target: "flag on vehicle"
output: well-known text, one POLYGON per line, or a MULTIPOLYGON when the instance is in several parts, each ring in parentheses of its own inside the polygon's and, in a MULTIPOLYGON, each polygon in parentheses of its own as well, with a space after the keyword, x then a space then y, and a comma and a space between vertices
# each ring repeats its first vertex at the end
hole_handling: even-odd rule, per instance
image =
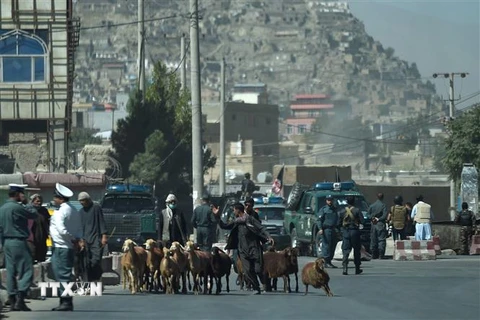
POLYGON ((281 191, 282 191, 283 183, 284 165, 280 170, 278 174, 276 179, 274 181, 272 187, 272 193, 276 195, 280 195, 281 191))

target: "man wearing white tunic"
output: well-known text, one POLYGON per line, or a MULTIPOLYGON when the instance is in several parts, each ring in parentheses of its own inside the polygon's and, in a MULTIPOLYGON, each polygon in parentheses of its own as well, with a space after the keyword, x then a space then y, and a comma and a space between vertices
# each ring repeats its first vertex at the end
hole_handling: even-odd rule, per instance
POLYGON ((429 204, 423 202, 423 196, 417 196, 417 203, 412 210, 411 217, 416 223, 415 229, 416 227, 415 240, 430 240, 432 236, 431 225, 433 218, 433 213, 429 204))

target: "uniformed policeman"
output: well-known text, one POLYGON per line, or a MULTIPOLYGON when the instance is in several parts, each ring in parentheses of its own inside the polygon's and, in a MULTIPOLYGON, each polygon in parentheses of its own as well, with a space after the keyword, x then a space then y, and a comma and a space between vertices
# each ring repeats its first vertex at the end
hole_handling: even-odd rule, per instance
POLYGON ((212 227, 216 222, 216 221, 209 204, 209 195, 205 193, 202 197, 202 205, 199 206, 194 210, 191 222, 193 227, 197 229, 197 243, 201 250, 210 252, 212 248, 212 241, 213 237, 212 232, 212 227))
POLYGON ((460 237, 460 241, 462 245, 460 254, 469 254, 469 249, 473 233, 473 228, 475 225, 476 218, 474 213, 468 209, 468 203, 463 201, 462 206, 462 211, 456 214, 455 222, 461 225, 460 237))
POLYGON ((383 193, 377 193, 377 200, 369 207, 368 214, 370 218, 372 223, 371 230, 371 239, 370 248, 372 252, 372 259, 385 259, 386 241, 387 232, 386 227, 386 221, 388 212, 386 207, 383 201, 384 197, 383 193))
MULTIPOLYGON (((59 282, 70 282, 72 279, 72 269, 74 265, 75 254, 79 247, 83 247, 83 229, 81 215, 69 202, 69 198, 73 197, 73 192, 69 189, 57 182, 54 197, 54 202, 60 208, 52 215, 50 227, 50 233, 53 243, 53 251, 51 261, 55 280, 59 282)), ((60 303, 58 307, 52 309, 52 311, 73 311, 73 297, 61 297, 64 291, 62 285, 58 291, 60 298, 60 303)))
POLYGON ((331 263, 334 256, 336 246, 337 242, 336 230, 338 223, 338 215, 336 206, 334 206, 333 202, 333 198, 330 194, 326 198, 326 205, 322 207, 319 211, 319 216, 317 220, 317 225, 319 230, 318 234, 322 236, 322 254, 325 260, 325 266, 328 268, 338 268, 331 263))
POLYGON ((9 199, 0 209, 0 232, 5 258, 5 263, 7 271, 7 290, 9 297, 10 307, 10 311, 32 311, 26 305, 24 300, 33 280, 33 261, 31 253, 27 243, 27 238, 29 237, 28 220, 37 218, 37 211, 32 205, 26 205, 28 202, 24 194, 24 189, 28 185, 9 184, 9 199))
POLYGON ((354 251, 355 274, 360 274, 364 271, 360 269, 361 261, 361 249, 360 228, 363 228, 364 219, 360 210, 354 206, 355 202, 355 198, 352 196, 347 196, 347 205, 344 210, 340 215, 340 219, 342 234, 342 248, 343 258, 342 262, 343 270, 343 275, 348 275, 348 267, 349 257, 352 247, 354 251))

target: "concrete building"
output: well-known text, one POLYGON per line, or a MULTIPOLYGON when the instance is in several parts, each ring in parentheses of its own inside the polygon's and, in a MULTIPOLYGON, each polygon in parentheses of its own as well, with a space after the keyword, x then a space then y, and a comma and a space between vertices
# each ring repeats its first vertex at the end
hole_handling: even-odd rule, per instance
POLYGON ((268 104, 267 85, 262 83, 257 83, 255 84, 236 84, 233 89, 233 93, 232 98, 233 101, 243 101, 244 103, 255 104, 268 104))
POLYGON ((291 116, 286 119, 287 127, 285 134, 288 138, 292 135, 297 135, 309 132, 312 126, 320 115, 324 114, 333 115, 334 104, 330 100, 329 96, 322 94, 297 94, 294 101, 292 101, 290 106, 291 112, 291 116))
POLYGON ((80 21, 72 16, 72 0, 35 0, 23 1, 1 0, 0 15, 0 130, 3 141, 8 141, 9 133, 47 133, 49 172, 67 172, 67 142, 71 124, 75 49, 78 45, 80 21))

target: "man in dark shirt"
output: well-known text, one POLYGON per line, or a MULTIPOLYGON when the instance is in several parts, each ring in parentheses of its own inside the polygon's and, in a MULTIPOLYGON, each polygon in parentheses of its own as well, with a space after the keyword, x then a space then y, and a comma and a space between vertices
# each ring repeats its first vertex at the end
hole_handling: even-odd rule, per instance
POLYGON ((258 214, 259 213, 254 210, 254 201, 251 197, 250 199, 247 199, 244 204, 245 204, 245 209, 246 213, 253 217, 260 222, 260 219, 258 214))
POLYGON ((317 225, 319 230, 318 233, 322 238, 322 254, 325 260, 325 266, 328 268, 338 268, 331 263, 334 256, 335 251, 337 243, 337 235, 336 230, 338 223, 338 215, 336 206, 334 206, 333 202, 334 198, 329 194, 326 198, 326 205, 322 207, 319 211, 319 215, 317 221, 317 225))
POLYGON ((241 189, 243 198, 246 199, 247 199, 252 196, 252 195, 255 190, 255 185, 253 181, 251 179, 250 173, 246 173, 244 177, 245 177, 242 181, 242 187, 241 189))
POLYGON ((362 213, 358 208, 354 207, 355 199, 353 196, 347 196, 347 207, 340 213, 339 222, 342 231, 342 235, 343 271, 343 275, 348 275, 348 268, 349 256, 353 247, 354 253, 355 274, 360 274, 364 271, 360 269, 361 261, 361 247, 360 230, 363 226, 364 221, 362 213))
POLYGON ((234 211, 236 219, 228 223, 224 223, 220 218, 218 208, 213 208, 213 212, 217 221, 222 229, 231 230, 225 249, 238 249, 238 253, 242 263, 244 273, 247 281, 251 283, 253 288, 257 292, 254 294, 261 294, 260 285, 257 276, 263 281, 262 277, 263 265, 262 243, 270 242, 273 246, 274 242, 262 224, 251 216, 245 213, 245 207, 240 203, 234 204, 234 211))
POLYGON ((377 201, 372 204, 369 208, 368 213, 372 223, 371 228, 371 241, 370 246, 372 253, 372 259, 385 259, 386 243, 387 230, 386 229, 386 222, 388 214, 387 208, 383 201, 384 197, 383 193, 377 193, 377 201))
POLYGON ((31 206, 23 206, 27 204, 24 192, 25 185, 10 184, 9 199, 4 205, 0 207, 0 237, 5 255, 5 265, 7 272, 7 292, 9 296, 10 308, 11 311, 32 311, 26 305, 24 300, 29 289, 33 281, 33 262, 31 253, 27 243, 27 239, 30 233, 28 226, 28 219, 37 219, 38 215, 36 209, 31 206))
POLYGON ((88 282, 100 282, 103 271, 101 266, 104 246, 107 244, 108 240, 107 230, 102 210, 98 204, 93 203, 89 194, 85 192, 80 192, 78 198, 83 208, 79 212, 82 218, 84 240, 85 240, 86 267, 88 282))
POLYGON ((201 250, 204 251, 210 252, 212 248, 212 244, 213 236, 212 234, 213 230, 212 225, 216 224, 215 218, 213 215, 211 207, 209 203, 209 196, 206 194, 202 196, 202 205, 195 208, 192 218, 191 222, 193 227, 197 229, 197 243, 201 250))

